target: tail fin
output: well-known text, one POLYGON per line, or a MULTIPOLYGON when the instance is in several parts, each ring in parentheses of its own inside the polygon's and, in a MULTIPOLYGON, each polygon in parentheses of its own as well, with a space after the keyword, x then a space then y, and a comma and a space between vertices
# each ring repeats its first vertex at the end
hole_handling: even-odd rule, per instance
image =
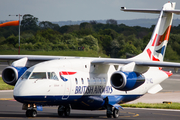
POLYGON ((158 61, 163 61, 163 60, 169 37, 172 23, 173 15, 173 13, 180 14, 180 10, 174 10, 175 6, 175 3, 171 3, 169 2, 165 4, 161 10, 145 9, 146 10, 138 9, 127 9, 123 7, 121 10, 125 11, 138 12, 155 13, 160 13, 159 18, 152 35, 150 40, 148 44, 142 53, 138 55, 131 59, 136 59, 158 61))

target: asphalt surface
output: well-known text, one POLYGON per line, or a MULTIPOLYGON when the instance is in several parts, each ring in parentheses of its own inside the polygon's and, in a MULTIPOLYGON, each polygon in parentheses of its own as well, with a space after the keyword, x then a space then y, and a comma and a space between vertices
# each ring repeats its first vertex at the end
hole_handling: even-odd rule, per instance
MULTIPOLYGON (((179 120, 180 118, 180 111, 174 110, 165 110, 147 109, 143 109, 129 108, 125 108, 125 110, 120 110, 120 116, 116 119, 127 120, 179 120)), ((69 117, 59 117, 57 113, 57 107, 45 107, 44 106, 43 111, 38 112, 38 114, 36 118, 29 117, 28 119, 44 120, 48 120, 52 119, 54 120, 58 119, 75 120, 84 119, 88 120, 92 119, 96 120, 103 119, 107 119, 105 110, 99 111, 94 111, 76 110, 71 110, 71 113, 69 117)), ((25 115, 25 111, 23 110, 21 110, 22 104, 15 101, 9 100, 1 100, 0 103, 0 119, 4 120, 8 119, 7 120, 27 119, 27 117, 25 115)))
MULTIPOLYGON (((180 102, 180 74, 178 73, 172 76, 163 82, 162 81, 161 85, 164 89, 160 92, 156 94, 152 95, 150 94, 146 94, 142 97, 130 103, 136 103, 140 102, 149 103, 162 103, 163 101, 180 102)), ((180 111, 176 110, 167 110, 147 109, 146 109, 125 108, 125 110, 120 110, 120 115, 118 119, 125 120, 152 120, 156 119, 161 120, 179 120, 180 118, 180 111)), ((22 108, 22 104, 15 101, 14 102, 13 96, 13 92, 14 91, 11 90, 7 91, 0 91, 0 119, 4 120, 5 119, 16 120, 23 119, 27 119, 26 115, 25 117, 25 112, 22 108)), ((71 110, 71 114, 70 117, 64 118, 58 116, 57 111, 57 107, 43 107, 43 111, 38 112, 38 116, 35 118, 27 118, 30 119, 35 119, 39 120, 50 119, 65 119, 69 120, 78 119, 107 119, 105 110, 101 111, 93 111, 75 110, 71 110)), ((3 67, 4 69, 7 65, 2 64, 2 62, 0 62, 0 74, 1 74, 3 67)))

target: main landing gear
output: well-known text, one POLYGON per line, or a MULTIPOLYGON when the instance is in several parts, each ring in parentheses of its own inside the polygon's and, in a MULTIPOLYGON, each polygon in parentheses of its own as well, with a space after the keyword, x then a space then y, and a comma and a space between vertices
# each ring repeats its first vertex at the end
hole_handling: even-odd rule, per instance
POLYGON ((120 113, 119 114, 119 109, 117 109, 113 106, 109 104, 109 100, 107 96, 104 100, 105 100, 105 105, 107 110, 106 114, 107 118, 112 118, 112 115, 114 118, 118 118, 120 113))
POLYGON ((112 115, 114 118, 118 118, 119 116, 119 109, 116 109, 116 108, 109 105, 107 107, 107 113, 106 111, 107 118, 112 118, 112 115))
POLYGON ((114 118, 118 118, 119 116, 119 109, 117 109, 114 107, 110 105, 107 105, 107 109, 106 114, 107 118, 112 118, 112 115, 114 118))
POLYGON ((58 108, 58 115, 61 116, 66 116, 66 117, 70 115, 70 111, 71 109, 70 105, 66 106, 64 106, 60 105, 58 108))

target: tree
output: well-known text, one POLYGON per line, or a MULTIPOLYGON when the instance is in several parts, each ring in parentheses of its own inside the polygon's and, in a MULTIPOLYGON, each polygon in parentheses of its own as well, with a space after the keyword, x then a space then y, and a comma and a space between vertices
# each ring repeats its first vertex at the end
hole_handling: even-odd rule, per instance
POLYGON ((80 29, 92 29, 92 28, 91 24, 87 22, 84 22, 80 24, 80 29))
POLYGON ((26 14, 23 16, 23 20, 21 22, 21 26, 23 30, 30 30, 37 31, 38 30, 37 21, 38 23, 38 18, 37 18, 30 14, 26 14))
POLYGON ((119 58, 118 53, 120 49, 120 45, 118 41, 117 40, 113 40, 111 43, 111 52, 110 57, 115 58, 119 58))
POLYGON ((39 23, 39 27, 42 29, 46 29, 49 28, 54 30, 58 30, 60 28, 58 24, 54 24, 48 21, 43 21, 39 23))
MULTIPOLYGON (((99 51, 98 40, 91 35, 87 35, 89 36, 85 36, 81 42, 79 44, 84 47, 85 45, 89 47, 89 49, 96 50, 94 51, 99 51)), ((86 47, 85 48, 86 50, 86 47)))
POLYGON ((106 24, 110 24, 117 25, 117 21, 113 19, 108 19, 106 22, 106 24))
POLYGON ((90 23, 92 25, 96 25, 97 23, 97 21, 93 20, 91 20, 90 23))

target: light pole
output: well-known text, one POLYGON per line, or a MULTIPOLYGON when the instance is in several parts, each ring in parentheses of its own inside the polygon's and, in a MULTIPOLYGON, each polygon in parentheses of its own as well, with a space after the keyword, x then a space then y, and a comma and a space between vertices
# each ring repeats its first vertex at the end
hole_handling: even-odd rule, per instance
POLYGON ((20 55, 20 17, 23 16, 19 14, 17 15, 8 15, 11 16, 19 16, 19 46, 18 55, 20 55))

